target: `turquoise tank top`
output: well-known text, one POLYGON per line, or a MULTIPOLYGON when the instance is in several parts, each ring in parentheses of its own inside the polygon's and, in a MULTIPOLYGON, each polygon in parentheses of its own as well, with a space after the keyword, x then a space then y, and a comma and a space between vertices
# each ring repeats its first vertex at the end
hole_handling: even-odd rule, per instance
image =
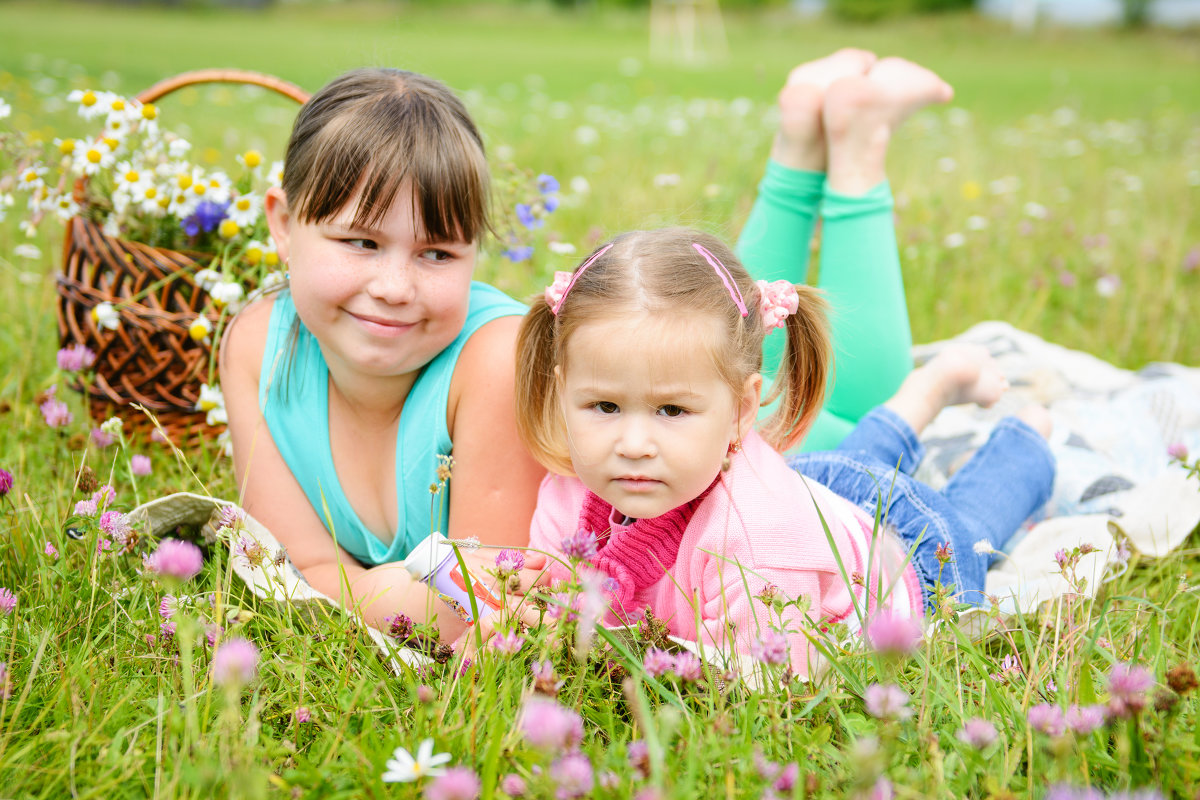
MULTIPOLYGON (((343 491, 334 468, 328 417, 328 368, 314 336, 298 321, 289 290, 281 291, 274 301, 260 375, 259 404, 276 446, 316 512, 340 546, 364 564, 373 565, 401 560, 431 532, 431 484, 437 482, 438 455, 450 455, 452 444, 446 423, 449 388, 457 359, 470 336, 488 322, 501 317, 525 314, 526 307, 493 287, 472 282, 467 319, 458 337, 421 370, 407 398, 399 422, 395 450, 396 489, 398 501, 398 526, 390 546, 385 544, 363 525, 343 491), (299 325, 294 353, 289 356, 292 323, 299 325)), ((448 503, 448 489, 441 494, 442 503, 448 503)))

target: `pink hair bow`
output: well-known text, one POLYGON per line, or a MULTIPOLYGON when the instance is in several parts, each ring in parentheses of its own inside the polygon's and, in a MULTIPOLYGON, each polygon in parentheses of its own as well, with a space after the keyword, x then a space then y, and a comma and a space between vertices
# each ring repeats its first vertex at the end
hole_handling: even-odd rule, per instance
POLYGON ((569 271, 555 271, 553 282, 545 289, 545 301, 556 315, 565 294, 572 281, 573 272, 569 271))
POLYGON ((768 331, 784 327, 786 318, 798 311, 799 303, 799 296, 793 284, 785 280, 770 282, 763 280, 757 280, 756 284, 760 292, 760 311, 764 326, 768 331))

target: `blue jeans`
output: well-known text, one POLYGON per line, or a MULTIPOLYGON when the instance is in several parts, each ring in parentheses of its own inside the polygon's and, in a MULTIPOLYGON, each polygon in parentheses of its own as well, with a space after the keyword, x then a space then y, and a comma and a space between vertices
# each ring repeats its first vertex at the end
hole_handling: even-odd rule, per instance
POLYGON ((954 585, 954 593, 966 602, 983 605, 986 572, 993 555, 974 550, 980 539, 997 551, 1050 497, 1055 475, 1055 460, 1043 437, 1015 416, 1001 419, 983 446, 961 467, 940 492, 911 477, 925 451, 910 425, 892 411, 880 405, 867 414, 836 450, 798 455, 787 458, 791 468, 819 482, 874 516, 879 505, 881 518, 913 552, 912 561, 922 585, 926 609, 932 611, 933 588, 939 579, 943 585, 954 585), (952 546, 952 559, 942 567, 935 552, 942 543, 952 546))

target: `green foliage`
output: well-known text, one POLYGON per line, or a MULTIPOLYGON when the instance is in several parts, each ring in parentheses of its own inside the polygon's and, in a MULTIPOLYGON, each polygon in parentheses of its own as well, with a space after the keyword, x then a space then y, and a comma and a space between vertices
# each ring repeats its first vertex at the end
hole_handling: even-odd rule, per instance
MULTIPOLYGON (((161 637, 163 583, 139 571, 149 542, 97 555, 95 524, 69 524, 83 464, 116 487, 119 509, 180 489, 238 497, 230 463, 211 444, 181 456, 145 439, 103 449, 88 443, 85 410, 56 371, 55 277, 61 241, 48 225, 31 241, 18 230, 16 206, 0 224, 0 466, 16 475, 14 490, 0 501, 0 585, 18 594, 14 613, 0 616, 0 654, 11 691, 0 702, 0 788, 12 797, 417 797, 423 787, 383 785, 379 778, 395 746, 413 750, 424 737, 483 776, 532 775, 550 759, 526 743, 518 723, 535 661, 552 661, 558 702, 583 716, 585 754, 616 782, 593 797, 627 797, 652 784, 668 798, 761 797, 769 785, 755 757, 800 768, 794 796, 846 798, 884 774, 896 786, 938 797, 1042 797, 1053 782, 1090 783, 1111 794, 1148 780, 1169 795, 1188 796, 1200 780, 1200 702, 1178 667, 1197 667, 1200 603, 1196 536, 1168 559, 1135 561, 1093 601, 1067 600, 974 641, 945 626, 911 658, 887 663, 857 649, 835 650, 837 668, 815 686, 774 682, 765 691, 711 674, 700 684, 644 677, 639 661, 652 635, 603 642, 604 656, 582 662, 547 631, 534 631, 516 657, 484 656, 461 678, 455 662, 396 674, 347 615, 257 601, 232 577, 223 549, 209 548, 204 571, 181 592, 213 598, 171 643, 161 637), (1045 736, 1025 724, 1031 706, 1107 703, 1108 673, 1115 662, 1140 662, 1156 680, 1150 705, 1137 716, 1084 735, 1045 736), (263 655, 257 679, 236 693, 214 685, 201 615, 256 643, 263 655), (867 714, 860 688, 893 682, 909 694, 913 718, 884 722, 867 714), (56 381, 76 420, 60 433, 44 427, 35 396, 56 381), (978 751, 957 738, 964 721, 977 715, 996 725, 998 741, 978 751), (653 740, 646 778, 628 760, 629 743, 653 740), (128 470, 131 453, 149 455, 155 472, 135 481, 128 470)), ((915 339, 951 337, 979 319, 1002 318, 1051 340, 1133 368, 1155 359, 1200 363, 1200 322, 1188 302, 1200 289, 1200 155, 1194 145, 1200 99, 1195 55, 1171 36, 1059 32, 1019 39, 960 17, 850 29, 824 23, 729 19, 730 61, 707 69, 649 62, 641 18, 479 11, 445 16, 377 4, 252 17, 177 15, 157 10, 7 3, 0 31, 0 93, 14 110, 0 125, 50 141, 78 121, 46 100, 89 85, 133 93, 172 71, 221 63, 266 70, 313 89, 353 63, 383 62, 424 69, 462 88, 498 167, 511 162, 560 179, 563 203, 541 231, 580 252, 618 229, 673 223, 696 224, 732 239, 749 208, 774 126, 773 96, 792 65, 850 43, 919 58, 956 84, 956 107, 917 115, 894 138, 889 166, 915 339), (1110 297, 1096 291, 1106 275, 1120 279, 1110 297)), ((278 152, 295 107, 260 93, 214 88, 179 92, 168 111, 188 124, 197 147, 278 152)), ((492 244, 479 273, 520 297, 578 260, 540 247, 532 263, 511 265, 492 244)))

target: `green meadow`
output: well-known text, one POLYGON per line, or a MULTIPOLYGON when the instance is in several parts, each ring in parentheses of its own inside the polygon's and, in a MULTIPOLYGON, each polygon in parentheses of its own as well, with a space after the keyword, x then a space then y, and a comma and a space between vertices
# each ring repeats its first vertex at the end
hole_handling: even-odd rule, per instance
MULTIPOLYGON (((15 478, 0 501, 0 582, 17 600, 0 622, 0 797, 342 797, 439 796, 431 781, 394 785, 380 780, 395 747, 413 751, 424 738, 480 778, 483 797, 505 797, 500 778, 518 774, 529 796, 1043 798, 1051 785, 1095 788, 1094 798, 1144 790, 1191 799, 1200 785, 1200 706, 1186 678, 1198 664, 1200 557, 1195 534, 1169 558, 1133 563, 1092 600, 1069 598, 980 642, 942 626, 910 656, 887 659, 859 649, 836 650, 830 675, 809 686, 768 670, 761 686, 711 672, 698 682, 646 674, 641 657, 654 631, 579 651, 564 631, 530 630, 521 651, 394 672, 351 615, 258 602, 235 579, 224 547, 207 548, 204 570, 185 585, 169 586, 141 571, 145 541, 128 554, 98 550, 96 524, 73 516, 83 466, 115 488, 118 510, 180 489, 236 500, 231 462, 212 441, 181 452, 131 436, 105 448, 88 439, 87 409, 56 370, 55 274, 61 267, 62 226, 49 221, 31 239, 20 230, 26 198, 18 192, 0 223, 0 464, 15 478), (591 786, 570 795, 558 754, 536 746, 519 721, 534 682, 554 686, 558 704, 581 715, 591 786), (1110 705, 1114 664, 1144 667, 1153 683, 1147 706, 1088 731, 1043 732, 1030 708, 1110 705), (206 624, 252 641, 261 652, 256 677, 242 686, 214 682, 206 624), (901 686, 913 714, 874 715, 863 698, 873 683, 901 686), (56 382, 75 419, 63 429, 45 426, 35 398, 56 382), (174 636, 162 634, 165 594, 183 595, 174 636), (959 735, 973 717, 991 722, 995 737, 959 735), (535 682, 530 665, 549 660, 555 678, 535 682), (131 475, 134 454, 150 456, 151 474, 131 475)), ((90 135, 66 94, 99 87, 132 96, 163 78, 199 68, 234 67, 269 73, 313 91, 345 69, 370 63, 429 73, 460 90, 482 130, 501 188, 509 175, 549 173, 562 182, 562 205, 536 234, 534 259, 514 265, 488 242, 480 276, 521 297, 578 259, 550 251, 552 241, 583 251, 623 229, 688 223, 734 240, 750 208, 775 126, 774 96, 791 67, 849 44, 918 60, 955 85, 954 103, 911 118, 893 143, 888 166, 915 341, 946 339, 985 319, 997 319, 1129 369, 1164 360, 1200 366, 1200 39, 1194 32, 1040 29, 1026 36, 969 15, 903 18, 868 27, 793 17, 780 8, 723 15, 724 52, 686 65, 652 50, 647 12, 601 8, 567 12, 526 4, 279 3, 262 11, 47 2, 0 2, 0 97, 13 108, 0 131, 29 142, 90 135)), ((161 125, 187 135, 203 163, 234 169, 234 155, 250 148, 280 159, 296 105, 258 89, 212 84, 181 90, 160 101, 161 125)), ((497 228, 514 226, 510 208, 496 204, 497 228)), ((0 155, 0 177, 15 166, 0 155)))

